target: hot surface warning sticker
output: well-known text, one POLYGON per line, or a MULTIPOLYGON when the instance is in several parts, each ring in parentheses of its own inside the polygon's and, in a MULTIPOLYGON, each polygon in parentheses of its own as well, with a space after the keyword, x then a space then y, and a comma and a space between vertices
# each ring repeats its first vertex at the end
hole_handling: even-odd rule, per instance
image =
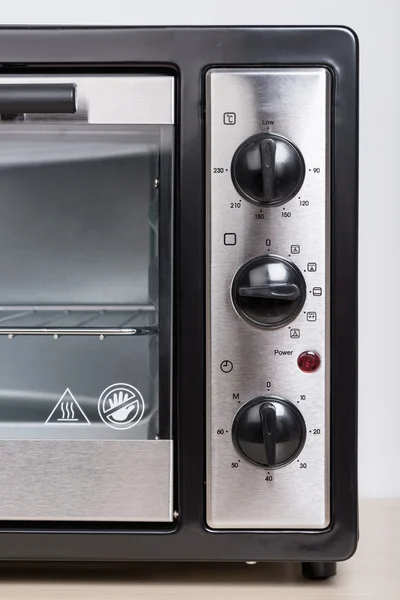
POLYGON ((73 395, 69 389, 67 388, 53 409, 45 422, 46 425, 82 425, 80 424, 91 425, 89 420, 73 395))

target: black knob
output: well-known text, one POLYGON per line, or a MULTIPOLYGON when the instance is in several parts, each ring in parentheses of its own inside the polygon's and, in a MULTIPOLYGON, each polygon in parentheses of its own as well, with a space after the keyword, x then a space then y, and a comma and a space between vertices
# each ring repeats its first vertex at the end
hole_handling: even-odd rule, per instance
POLYGON ((244 199, 257 204, 275 206, 283 204, 293 198, 298 192, 303 184, 305 173, 304 160, 300 151, 291 141, 279 135, 262 133, 253 136, 244 141, 237 149, 232 161, 231 172, 233 182, 238 192, 244 199))
POLYGON ((235 417, 232 430, 232 438, 236 449, 246 460, 258 466, 271 469, 283 467, 293 461, 300 453, 304 445, 306 437, 306 429, 303 417, 298 409, 292 404, 286 400, 274 397, 257 397, 242 406, 235 417))
POLYGON ((234 278, 232 286, 232 299, 235 307, 240 316, 253 324, 267 328, 278 328, 286 325, 296 318, 304 304, 306 296, 306 286, 303 275, 295 264, 285 258, 273 255, 268 255, 253 259, 244 264, 237 272, 234 278))

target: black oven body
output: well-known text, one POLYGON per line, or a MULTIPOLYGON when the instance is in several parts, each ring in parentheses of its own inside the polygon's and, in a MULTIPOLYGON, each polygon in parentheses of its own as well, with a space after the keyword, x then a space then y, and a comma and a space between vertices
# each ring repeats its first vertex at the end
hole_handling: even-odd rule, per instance
POLYGON ((152 72, 172 74, 176 77, 176 118, 174 232, 173 434, 175 447, 175 498, 179 515, 172 525, 124 524, 5 522, 0 523, 0 561, 303 561, 305 575, 326 576, 334 573, 334 563, 349 558, 356 549, 358 533, 357 490, 357 231, 358 155, 358 45, 356 35, 347 28, 256 27, 164 28, 3 28, 0 32, 0 74, 79 71, 152 72), (332 102, 331 321, 331 473, 330 477, 331 519, 329 526, 320 530, 211 530, 205 521, 205 202, 205 170, 204 89, 206 68, 221 67, 325 66, 332 75, 332 102))

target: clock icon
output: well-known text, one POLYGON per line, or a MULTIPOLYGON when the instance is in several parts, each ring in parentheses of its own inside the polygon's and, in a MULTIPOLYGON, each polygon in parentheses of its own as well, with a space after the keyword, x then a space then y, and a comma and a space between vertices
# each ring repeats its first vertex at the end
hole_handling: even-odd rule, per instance
POLYGON ((220 367, 221 371, 225 373, 230 373, 233 369, 233 364, 232 362, 228 360, 225 360, 221 362, 220 367))

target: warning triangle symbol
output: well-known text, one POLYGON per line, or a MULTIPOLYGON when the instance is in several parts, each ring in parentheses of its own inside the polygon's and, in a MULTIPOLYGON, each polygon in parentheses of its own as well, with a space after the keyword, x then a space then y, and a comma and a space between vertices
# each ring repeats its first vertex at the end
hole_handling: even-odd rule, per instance
POLYGON ((89 420, 72 394, 68 387, 61 397, 45 422, 45 424, 56 424, 60 425, 71 424, 90 424, 89 420))

